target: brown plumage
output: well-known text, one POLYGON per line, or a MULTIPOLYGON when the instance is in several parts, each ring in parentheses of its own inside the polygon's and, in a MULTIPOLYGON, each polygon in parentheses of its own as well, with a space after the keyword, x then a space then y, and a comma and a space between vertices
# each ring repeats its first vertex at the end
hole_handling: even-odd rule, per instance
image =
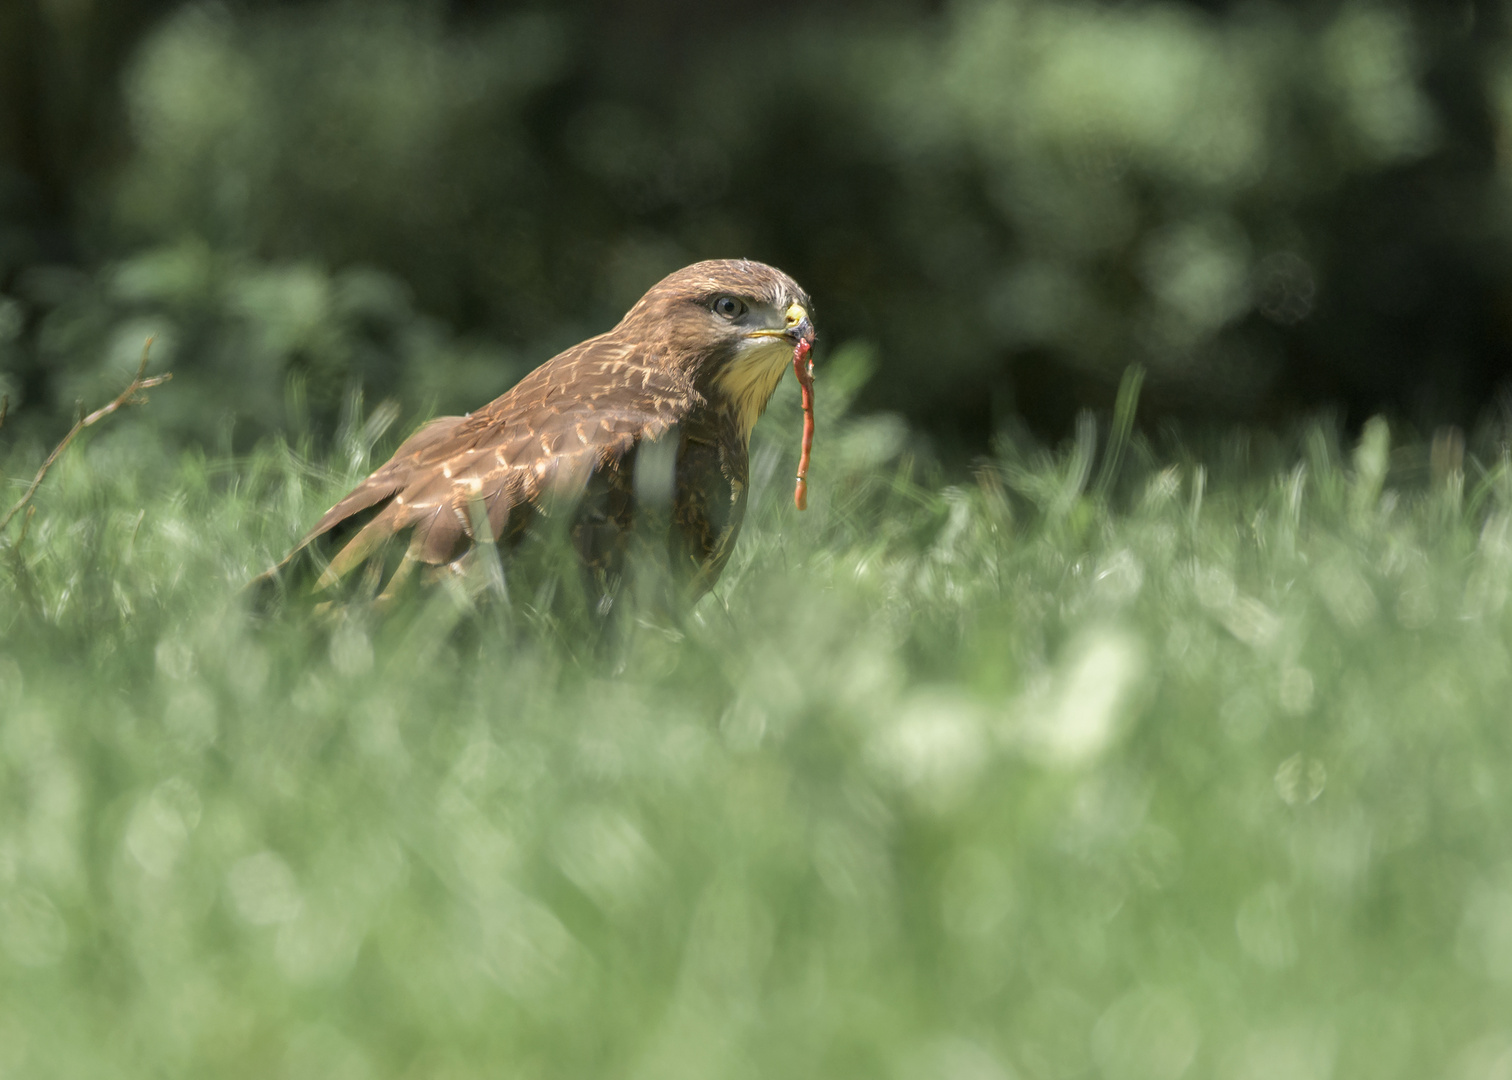
POLYGON ((315 584, 317 591, 330 592, 357 572, 382 596, 390 596, 419 570, 465 570, 483 526, 504 552, 511 550, 557 507, 572 507, 567 534, 601 602, 618 587, 633 538, 665 553, 680 600, 691 603, 714 585, 728 558, 745 509, 750 431, 791 360, 797 341, 814 339, 807 295, 789 276, 769 266, 740 259, 699 262, 672 274, 651 288, 614 328, 548 359, 505 394, 469 415, 431 420, 403 443, 389 460, 329 510, 280 567, 318 541, 334 551, 315 584), (402 543, 400 560, 384 557, 402 543), (647 459, 638 482, 635 462, 647 459))

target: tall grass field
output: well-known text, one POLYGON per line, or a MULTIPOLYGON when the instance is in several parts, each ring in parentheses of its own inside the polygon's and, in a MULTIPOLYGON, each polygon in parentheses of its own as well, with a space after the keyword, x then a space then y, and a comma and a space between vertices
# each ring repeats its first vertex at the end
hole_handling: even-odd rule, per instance
MULTIPOLYGON (((1377 419, 1348 437, 1328 422, 1190 443, 1131 429, 1132 401, 1051 453, 1009 436, 974 472, 939 473, 897 421, 845 415, 863 364, 843 357, 824 375, 809 512, 791 508, 797 391, 786 384, 755 438, 751 511, 731 565, 715 592, 680 621, 632 611, 607 629, 550 600, 553 580, 444 585, 381 617, 359 606, 318 613, 300 599, 256 608, 243 590, 404 432, 353 415, 332 451, 269 444, 249 456, 179 454, 152 435, 152 404, 111 417, 71 445, 0 539, 0 1077, 590 1078, 897 1078, 901 1080, 1512 1078, 1512 471, 1501 433, 1409 439, 1377 419)), ((21 496, 47 447, 0 449, 0 512, 21 496)))

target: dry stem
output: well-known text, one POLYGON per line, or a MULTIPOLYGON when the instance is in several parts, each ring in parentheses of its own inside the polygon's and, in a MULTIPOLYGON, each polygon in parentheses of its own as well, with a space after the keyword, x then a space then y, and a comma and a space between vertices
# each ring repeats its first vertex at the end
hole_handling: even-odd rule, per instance
MULTIPOLYGON (((77 420, 71 429, 46 458, 23 495, 0 519, 0 535, 2 535, 13 519, 30 501, 51 467, 81 431, 115 412, 124 406, 143 403, 146 399, 141 392, 169 381, 172 377, 171 373, 150 377, 144 377, 153 338, 149 336, 145 342, 137 371, 131 383, 112 402, 77 420)), ((0 423, 4 418, 4 407, 0 407, 0 423)))

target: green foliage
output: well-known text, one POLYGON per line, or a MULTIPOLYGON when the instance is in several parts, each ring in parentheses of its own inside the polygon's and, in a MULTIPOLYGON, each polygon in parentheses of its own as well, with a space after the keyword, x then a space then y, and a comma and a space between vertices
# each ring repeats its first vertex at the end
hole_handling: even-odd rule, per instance
POLYGON ((415 407, 473 408, 559 348, 606 328, 660 275, 700 257, 749 255, 782 265, 813 293, 826 341, 876 341, 880 372, 866 399, 979 449, 1013 412, 1059 438, 1086 402, 1109 406, 1120 373, 1135 362, 1147 369, 1146 409, 1192 417, 1271 417, 1298 404, 1344 404, 1353 424, 1384 408, 1425 426, 1474 419, 1505 374, 1509 164, 1512 50, 1502 7, 1361 0, 1242 4, 1012 0, 791 5, 773 25, 710 17, 694 0, 614 7, 569 0, 522 12, 505 3, 389 0, 219 4, 118 0, 39 16, 35 34, 1 39, 0 159, 14 143, 15 172, 0 170, 0 380, 21 417, 67 415, 83 387, 157 331, 180 374, 178 436, 216 446, 234 401, 239 452, 285 423, 281 389, 291 372, 307 379, 314 418, 326 435, 350 386, 415 407), (121 55, 120 70, 98 75, 97 104, 65 78, 77 55, 121 55), (115 121, 91 141, 64 122, 80 110, 115 121), (118 45, 116 9, 139 12, 137 37, 118 45), (9 136, 7 102, 34 122, 9 136), (85 143, 67 155, 32 130, 85 143), (35 101, 15 97, 32 76, 41 83, 35 101))
MULTIPOLYGON (((37 359, 54 373, 54 391, 70 403, 111 395, 130 376, 145 336, 154 335, 154 367, 174 369, 180 381, 152 415, 161 432, 179 441, 229 449, 286 428, 334 433, 342 403, 363 385, 399 395, 432 411, 464 412, 506 390, 528 367, 499 346, 464 341, 414 310, 408 288, 389 275, 366 267, 332 272, 312 262, 273 263, 229 255, 192 238, 170 247, 145 249, 96 276, 57 273, 47 283, 56 301, 40 327, 37 359)), ((20 414, 27 434, 38 438, 50 416, 36 412, 20 414)))
POLYGON ((1512 465, 1500 451, 1463 456, 1455 439, 1393 446, 1385 423, 1372 423, 1352 455, 1320 424, 1287 441, 1239 436, 1200 451, 1128 437, 1119 467, 1103 471, 1093 423, 1061 454, 1036 453, 1007 437, 970 485, 944 485, 918 464, 898 422, 841 416, 865 369, 853 353, 823 383, 810 512, 789 505, 798 406, 787 384, 757 436, 751 519, 724 582, 680 627, 646 619, 601 650, 582 647, 588 628, 538 617, 529 595, 478 604, 445 588, 381 621, 363 612, 248 614, 240 589, 362 471, 377 428, 350 416, 332 469, 275 444, 238 460, 172 453, 130 414, 74 449, 47 480, 26 538, 0 537, 0 1066, 18 1075, 217 1076, 1101 1076, 1112 1078, 1499 1075, 1512 980, 1507 701, 1512 687, 1512 465))
MULTIPOLYGON (((950 4, 931 35, 908 25, 880 30, 836 50, 847 57, 846 79, 822 81, 820 94, 843 96, 860 113, 868 100, 875 147, 905 168, 908 198, 890 207, 892 226, 908 236, 933 285, 949 291, 977 334, 949 336, 935 347, 956 354, 937 376, 942 382, 995 361, 996 351, 1047 352, 1074 368, 1111 373, 1138 358, 1157 379, 1180 381, 1212 402, 1228 405, 1263 392, 1276 375, 1277 356, 1236 354, 1265 345, 1233 334, 1248 314, 1286 325, 1310 315, 1333 236, 1309 219, 1313 207, 1352 178, 1420 158, 1434 146, 1434 114, 1420 86, 1414 27, 1405 10, 1384 5, 1327 5, 1328 12, 1266 7, 1224 20, 1179 5, 1004 2, 950 4), (980 170, 981 196, 991 209, 969 216, 948 205, 937 176, 946 161, 980 170)), ((926 349, 922 326, 909 346, 926 349)))

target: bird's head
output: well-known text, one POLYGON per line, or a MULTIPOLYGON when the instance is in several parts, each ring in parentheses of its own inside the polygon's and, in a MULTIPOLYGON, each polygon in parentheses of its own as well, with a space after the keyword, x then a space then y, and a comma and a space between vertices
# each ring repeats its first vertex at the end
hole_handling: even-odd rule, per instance
POLYGON ((816 335, 807 294, 790 276, 770 266, 747 260, 713 260, 693 264, 668 276, 652 288, 625 317, 625 324, 636 323, 641 333, 661 338, 672 358, 684 368, 711 402, 727 404, 743 434, 747 437, 791 360, 798 341, 813 342, 816 335))

